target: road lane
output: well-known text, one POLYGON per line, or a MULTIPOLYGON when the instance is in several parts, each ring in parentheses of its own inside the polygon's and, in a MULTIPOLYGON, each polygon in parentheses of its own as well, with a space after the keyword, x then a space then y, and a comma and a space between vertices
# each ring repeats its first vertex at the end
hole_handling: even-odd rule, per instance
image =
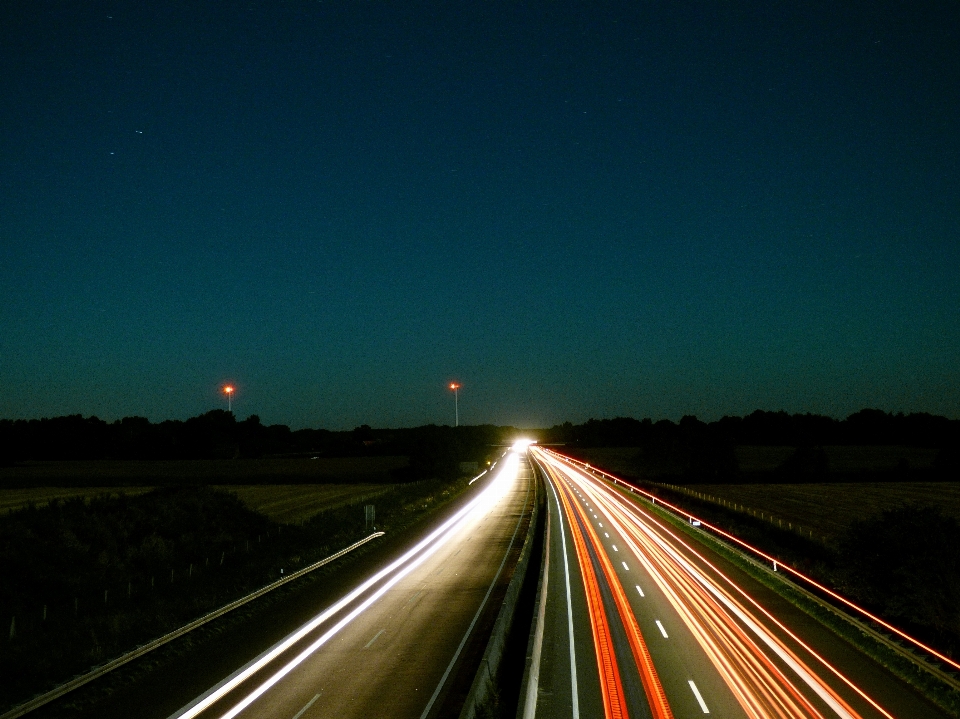
POLYGON ((495 470, 471 486, 476 496, 463 508, 396 561, 379 571, 300 628, 173 715, 185 719, 227 719, 250 716, 306 719, 335 715, 341 718, 379 716, 420 718, 448 711, 457 699, 455 685, 469 669, 463 648, 473 644, 486 616, 498 608, 490 599, 508 580, 515 549, 521 542, 535 495, 528 464, 522 456, 510 452, 495 470))
POLYGON ((804 634, 822 637, 791 615, 792 627, 777 618, 739 585, 744 580, 710 552, 695 546, 637 503, 552 453, 533 447, 530 455, 542 467, 552 486, 548 493, 551 533, 547 545, 554 558, 568 548, 572 591, 570 601, 555 589, 564 581, 559 562, 552 562, 544 611, 544 634, 555 633, 553 641, 543 640, 537 697, 525 717, 612 716, 691 716, 820 718, 929 717, 941 715, 918 697, 900 702, 910 713, 893 714, 850 677, 847 665, 840 671, 804 634), (597 625, 598 610, 590 605, 589 592, 600 590, 611 636, 625 636, 609 661, 588 628, 597 625), (574 706, 570 673, 562 670, 570 655, 570 643, 557 634, 562 615, 571 610, 580 631, 574 633, 579 705, 574 706), (610 701, 604 689, 606 667, 615 665, 624 688, 639 677, 644 690, 639 696, 623 691, 624 707, 610 701), (587 551, 575 551, 579 527, 587 551), (661 687, 667 707, 658 706, 657 684, 661 687), (644 648, 653 664, 652 672, 644 666, 644 648))

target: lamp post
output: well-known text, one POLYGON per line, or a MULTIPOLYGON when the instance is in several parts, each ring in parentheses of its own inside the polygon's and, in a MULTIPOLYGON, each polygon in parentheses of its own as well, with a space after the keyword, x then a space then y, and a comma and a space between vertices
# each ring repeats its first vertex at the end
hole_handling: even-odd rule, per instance
POLYGON ((459 425, 458 400, 458 391, 460 386, 457 382, 453 382, 449 384, 449 388, 453 390, 455 394, 455 426, 458 427, 459 425))
POLYGON ((228 385, 223 388, 224 393, 227 395, 228 401, 228 411, 232 413, 232 395, 235 390, 234 386, 228 385))

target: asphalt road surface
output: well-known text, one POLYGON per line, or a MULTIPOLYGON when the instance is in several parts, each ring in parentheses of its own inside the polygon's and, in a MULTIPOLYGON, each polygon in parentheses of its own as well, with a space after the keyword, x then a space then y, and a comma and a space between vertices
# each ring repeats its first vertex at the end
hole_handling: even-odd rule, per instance
POLYGON ((472 670, 461 670, 471 644, 484 646, 483 617, 497 614, 497 587, 505 586, 533 505, 534 485, 529 464, 523 455, 510 451, 470 489, 476 495, 461 509, 395 561, 381 569, 259 657, 238 658, 236 671, 172 715, 179 718, 226 719, 233 717, 271 717, 286 719, 394 717, 398 719, 457 715, 462 700, 464 677, 472 679, 472 670), (456 676, 461 676, 459 689, 453 686, 456 676))
POLYGON ((762 719, 841 718, 933 719, 947 716, 876 664, 729 563, 678 532, 631 499, 551 452, 531 447, 530 454, 549 479, 546 586, 537 613, 543 618, 534 640, 528 692, 521 700, 524 717, 652 717, 656 719, 710 717, 762 719))

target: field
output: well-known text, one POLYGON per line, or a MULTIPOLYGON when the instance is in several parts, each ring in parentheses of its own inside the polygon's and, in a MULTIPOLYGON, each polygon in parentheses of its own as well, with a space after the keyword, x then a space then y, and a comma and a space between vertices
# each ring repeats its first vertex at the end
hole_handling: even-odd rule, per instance
POLYGON ((394 482, 391 471, 407 465, 406 457, 370 457, 302 459, 175 460, 167 461, 108 460, 96 461, 27 462, 13 467, 0 467, 0 489, 54 487, 120 487, 180 484, 209 484, 218 485, 359 483, 386 484, 394 482))
POLYGON ((794 484, 694 485, 687 489, 742 506, 747 511, 762 512, 766 518, 771 518, 812 530, 815 536, 837 537, 856 520, 869 517, 905 502, 915 502, 939 506, 944 512, 960 519, 960 483, 940 482, 895 482, 865 483, 794 484))
POLYGON ((558 447, 559 453, 569 455, 593 464, 605 470, 615 474, 633 476, 637 475, 637 470, 632 459, 641 451, 635 447, 621 448, 587 448, 572 450, 562 447, 558 447))
POLYGON ((322 484, 314 485, 221 485, 216 488, 235 493, 246 506, 265 515, 272 520, 287 524, 298 523, 308 519, 319 512, 355 502, 372 499, 392 489, 394 485, 374 484, 322 484))
MULTIPOLYGON (((298 523, 308 519, 321 511, 373 498, 390 490, 395 485, 358 483, 353 484, 241 485, 215 485, 217 489, 233 493, 248 507, 265 515, 272 520, 282 523, 298 523)), ((102 487, 70 488, 48 487, 21 489, 0 489, 0 515, 25 506, 30 503, 40 506, 46 505, 51 499, 68 499, 76 497, 92 497, 103 493, 135 495, 150 491, 151 487, 127 486, 123 487, 102 487)))
MULTIPOLYGON (((888 471, 907 466, 914 469, 930 469, 938 453, 938 449, 898 446, 825 446, 824 451, 831 472, 865 472, 888 471)), ((791 446, 760 446, 742 445, 735 448, 739 469, 744 472, 766 472, 775 470, 793 455, 795 448, 791 446)), ((586 448, 574 450, 574 454, 585 461, 591 462, 614 473, 637 475, 638 467, 633 459, 640 453, 640 448, 586 448)))
POLYGON ((116 494, 121 493, 132 495, 150 491, 152 487, 135 486, 137 487, 80 487, 76 488, 48 487, 17 489, 0 489, 0 515, 25 506, 32 503, 38 506, 44 506, 52 499, 68 499, 76 497, 89 497, 106 493, 116 494))
MULTIPOLYGON (((942 482, 852 482, 785 484, 769 482, 778 475, 770 473, 791 457, 795 448, 788 446, 737 446, 735 450, 744 481, 753 479, 755 483, 733 484, 693 484, 675 488, 685 493, 697 495, 822 541, 835 539, 856 520, 873 516, 905 502, 915 502, 939 506, 945 512, 960 519, 960 483, 942 482)), ((824 448, 831 473, 837 472, 837 479, 854 478, 861 472, 864 479, 871 479, 870 473, 887 472, 906 465, 917 470, 929 469, 938 453, 935 449, 895 446, 828 446, 824 448)), ((640 450, 636 448, 588 448, 574 451, 577 457, 613 473, 635 477, 644 475, 634 460, 640 450)))

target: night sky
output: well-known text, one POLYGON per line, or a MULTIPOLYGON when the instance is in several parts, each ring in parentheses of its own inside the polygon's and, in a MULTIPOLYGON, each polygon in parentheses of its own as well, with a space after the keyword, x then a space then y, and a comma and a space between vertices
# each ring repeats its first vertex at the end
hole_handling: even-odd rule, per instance
POLYGON ((618 415, 709 419, 761 409, 845 415, 864 407, 960 416, 960 4, 943 3, 734 2, 395 2, 268 0, 248 2, 55 2, 7 0, 0 9, 0 417, 23 418, 69 414, 185 418, 226 404, 217 390, 228 380, 236 384, 235 412, 294 427, 405 426, 454 422, 450 380, 460 381, 461 422, 537 426, 618 415))

